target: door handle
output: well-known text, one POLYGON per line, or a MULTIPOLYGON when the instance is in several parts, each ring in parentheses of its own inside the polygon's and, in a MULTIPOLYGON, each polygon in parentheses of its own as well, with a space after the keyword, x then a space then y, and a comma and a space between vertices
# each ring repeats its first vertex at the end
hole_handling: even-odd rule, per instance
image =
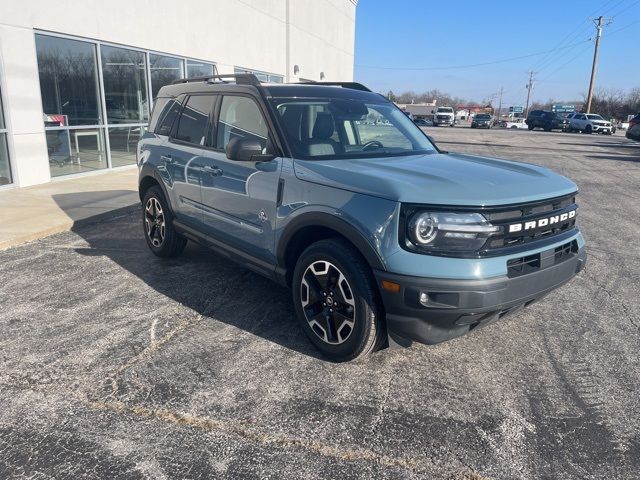
POLYGON ((170 164, 174 163, 174 161, 171 155, 161 155, 160 159, 166 164, 170 164))
POLYGON ((205 165, 203 168, 204 171, 214 176, 221 176, 223 172, 223 170, 217 167, 208 165, 205 165))

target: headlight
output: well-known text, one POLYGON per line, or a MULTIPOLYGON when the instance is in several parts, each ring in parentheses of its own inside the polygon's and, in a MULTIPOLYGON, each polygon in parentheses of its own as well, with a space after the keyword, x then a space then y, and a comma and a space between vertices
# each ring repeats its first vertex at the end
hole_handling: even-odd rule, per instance
POLYGON ((480 213, 464 213, 430 212, 418 211, 408 218, 406 236, 412 246, 416 247, 420 250, 444 253, 449 251, 460 252, 471 252, 479 250, 484 244, 490 235, 499 231, 499 227, 491 225, 480 213))

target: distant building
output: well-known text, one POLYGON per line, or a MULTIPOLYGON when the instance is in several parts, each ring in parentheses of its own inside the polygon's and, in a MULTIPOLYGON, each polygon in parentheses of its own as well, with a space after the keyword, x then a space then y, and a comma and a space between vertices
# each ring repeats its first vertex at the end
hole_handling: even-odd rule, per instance
POLYGON ((353 77, 356 0, 192 0, 181 3, 169 0, 133 2, 94 0, 55 2, 40 0, 3 1, 0 12, 0 189, 42 184, 56 177, 84 175, 120 168, 136 168, 136 143, 147 127, 156 95, 161 87, 181 78, 250 72, 265 82, 296 82, 304 80, 350 81, 353 77))
POLYGON ((433 119, 433 116, 436 109, 436 101, 429 103, 396 104, 400 109, 404 111, 409 113, 414 120, 421 119, 433 119))

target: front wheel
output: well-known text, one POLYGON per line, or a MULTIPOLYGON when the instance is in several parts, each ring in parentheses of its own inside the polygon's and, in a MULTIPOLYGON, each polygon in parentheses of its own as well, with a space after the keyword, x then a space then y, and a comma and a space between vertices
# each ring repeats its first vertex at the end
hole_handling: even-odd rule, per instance
POLYGON ((332 361, 347 361, 365 356, 379 347, 384 336, 383 310, 379 299, 371 269, 358 252, 348 242, 338 239, 326 239, 313 244, 304 251, 298 260, 293 274, 293 299, 296 313, 304 331, 316 348, 332 361))
POLYGON ((592 134, 592 127, 591 125, 587 125, 584 130, 583 133, 586 134, 592 134))
POLYGON ((532 131, 534 128, 534 126, 530 124, 530 125, 527 126, 528 130, 532 131))
POLYGON ((148 246, 153 253, 160 257, 174 257, 180 255, 186 246, 187 239, 181 236, 175 229, 173 222, 173 215, 160 187, 155 186, 148 189, 144 195, 142 216, 145 238, 148 246))

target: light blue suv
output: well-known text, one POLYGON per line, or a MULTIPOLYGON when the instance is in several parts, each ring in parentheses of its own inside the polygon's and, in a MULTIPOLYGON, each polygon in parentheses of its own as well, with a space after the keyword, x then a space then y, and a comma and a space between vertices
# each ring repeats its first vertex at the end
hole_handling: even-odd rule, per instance
POLYGON ((451 339, 525 307, 571 279, 586 263, 584 240, 576 225, 576 185, 564 177, 534 165, 440 151, 412 121, 392 103, 357 83, 262 84, 252 75, 244 74, 184 80, 160 89, 148 131, 138 145, 138 158, 144 231, 149 248, 160 257, 180 255, 188 239, 204 245, 292 289, 294 306, 303 329, 317 348, 333 361, 351 360, 389 344, 409 345, 413 341, 432 344, 451 339))

